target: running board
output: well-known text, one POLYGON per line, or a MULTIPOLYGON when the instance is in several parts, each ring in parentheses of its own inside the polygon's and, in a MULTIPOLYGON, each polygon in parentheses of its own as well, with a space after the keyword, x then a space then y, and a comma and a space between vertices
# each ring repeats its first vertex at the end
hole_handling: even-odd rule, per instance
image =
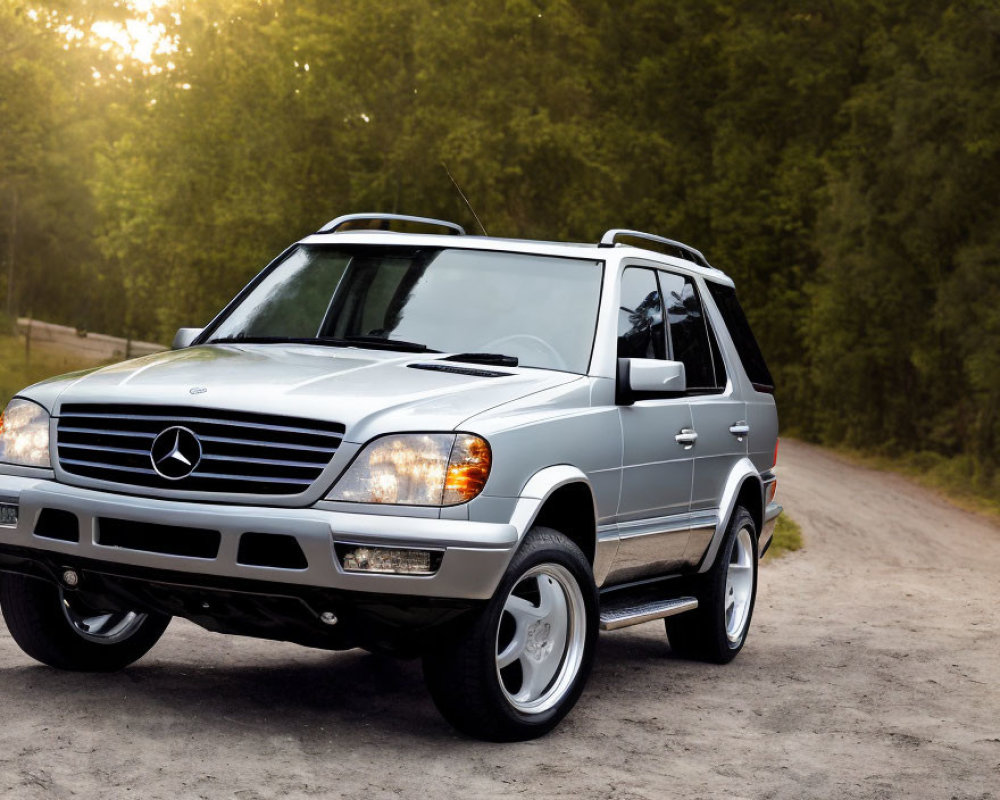
POLYGON ((667 600, 659 600, 633 605, 602 609, 600 617, 600 629, 610 631, 638 624, 679 614, 696 609, 699 601, 693 597, 681 597, 667 600))

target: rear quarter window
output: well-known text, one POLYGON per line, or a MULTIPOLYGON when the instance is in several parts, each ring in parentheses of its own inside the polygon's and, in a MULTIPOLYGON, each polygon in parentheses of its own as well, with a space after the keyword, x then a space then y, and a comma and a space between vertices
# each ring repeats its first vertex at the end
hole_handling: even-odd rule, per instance
POLYGON ((749 379, 757 391, 773 393, 775 387, 773 379, 744 312, 738 301, 735 288, 710 281, 706 281, 709 291, 719 310, 730 334, 740 359, 749 379))

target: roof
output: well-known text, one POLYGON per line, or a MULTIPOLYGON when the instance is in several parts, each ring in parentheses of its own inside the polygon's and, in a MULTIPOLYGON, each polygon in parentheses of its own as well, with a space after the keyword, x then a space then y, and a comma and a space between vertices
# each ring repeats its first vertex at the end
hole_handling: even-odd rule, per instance
POLYGON ((647 249, 619 243, 613 246, 602 246, 596 243, 576 243, 481 236, 413 233, 367 230, 353 230, 331 233, 316 233, 301 239, 301 244, 354 244, 380 246, 425 246, 455 249, 489 250, 611 262, 617 263, 626 258, 633 258, 668 266, 687 273, 699 275, 707 279, 732 284, 732 280, 723 272, 713 267, 706 267, 688 260, 647 249))

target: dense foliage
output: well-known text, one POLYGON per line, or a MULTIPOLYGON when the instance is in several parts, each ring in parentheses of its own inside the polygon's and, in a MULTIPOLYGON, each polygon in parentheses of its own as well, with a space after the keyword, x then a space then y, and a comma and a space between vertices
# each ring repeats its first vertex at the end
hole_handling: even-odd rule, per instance
POLYGON ((179 324, 202 324, 246 279, 291 240, 345 211, 382 210, 445 216, 475 227, 442 166, 453 172, 492 234, 592 241, 608 226, 644 228, 691 242, 735 277, 777 379, 785 427, 824 441, 961 456, 979 482, 992 482, 1000 453, 1000 11, 997 0, 462 0, 177 0, 154 11, 179 46, 153 69, 97 48, 90 37, 67 39, 65 21, 85 31, 93 20, 128 16, 129 5, 109 0, 6 0, 0 7, 0 245, 13 270, 12 310, 113 333, 166 340, 179 324))

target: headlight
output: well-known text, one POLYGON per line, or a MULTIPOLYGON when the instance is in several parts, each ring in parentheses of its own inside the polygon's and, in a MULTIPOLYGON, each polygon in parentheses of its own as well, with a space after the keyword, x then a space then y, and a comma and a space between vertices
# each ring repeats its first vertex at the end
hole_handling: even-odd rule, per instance
POLYGON ((327 499, 342 501, 407 505, 440 506, 454 505, 469 501, 481 492, 489 475, 491 464, 491 450, 485 439, 469 434, 401 434, 382 437, 369 444, 333 488, 327 499))
POLYGON ((21 399, 14 399, 9 403, 0 419, 0 463, 6 463, 34 467, 50 467, 49 444, 49 422, 50 416, 46 410, 37 404, 21 399))

